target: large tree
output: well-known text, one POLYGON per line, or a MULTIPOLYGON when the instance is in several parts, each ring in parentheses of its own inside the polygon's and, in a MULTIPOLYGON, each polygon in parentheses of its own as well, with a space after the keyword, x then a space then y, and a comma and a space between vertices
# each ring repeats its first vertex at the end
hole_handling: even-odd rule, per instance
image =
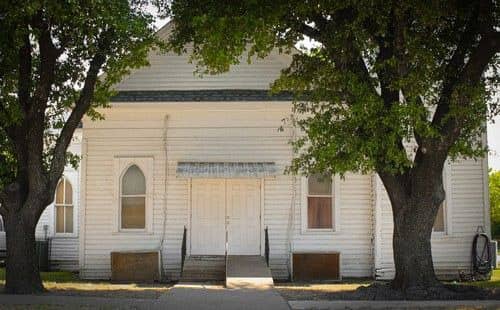
POLYGON ((44 0, 30 1, 0 1, 0 213, 4 220, 7 242, 6 291, 10 293, 34 293, 43 291, 35 253, 35 227, 43 211, 53 200, 55 189, 67 163, 78 160, 66 151, 75 130, 86 113, 92 117, 100 117, 93 108, 105 106, 112 92, 110 87, 132 68, 147 64, 146 56, 149 49, 155 42, 152 16, 142 10, 141 1, 115 0, 72 1, 44 0))
MULTIPOLYGON (((396 274, 391 286, 404 291, 441 287, 433 268, 430 242, 433 224, 440 205, 445 198, 442 176, 443 167, 447 158, 483 156, 485 149, 481 139, 492 94, 498 86, 500 38, 499 2, 492 0, 452 1, 388 1, 384 0, 328 1, 324 0, 278 1, 254 0, 250 1, 174 0, 165 6, 176 24, 170 42, 171 47, 180 53, 189 42, 193 47, 192 59, 204 70, 213 73, 227 71, 230 65, 240 62, 245 48, 251 55, 263 57, 276 47, 293 52, 293 62, 273 85, 275 91, 291 91, 295 94, 294 123, 303 134, 293 143, 297 154, 290 167, 292 172, 344 174, 348 171, 377 172, 387 190, 392 206, 394 224, 393 245, 396 274), (295 53, 292 48, 301 44, 305 38, 312 41, 312 48, 295 53)), ((491 103, 492 114, 498 112, 496 103, 491 103)))

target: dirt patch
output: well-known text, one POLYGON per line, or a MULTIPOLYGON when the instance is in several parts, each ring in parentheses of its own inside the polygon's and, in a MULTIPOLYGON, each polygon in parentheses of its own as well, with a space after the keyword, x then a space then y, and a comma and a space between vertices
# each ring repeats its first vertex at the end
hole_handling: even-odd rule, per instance
POLYGON ((441 287, 431 288, 423 290, 413 290, 404 292, 392 289, 387 282, 375 282, 372 284, 333 284, 328 285, 320 284, 298 286, 300 285, 277 285, 276 288, 283 297, 288 300, 482 300, 491 299, 500 300, 500 288, 483 288, 467 285, 444 285, 441 287))

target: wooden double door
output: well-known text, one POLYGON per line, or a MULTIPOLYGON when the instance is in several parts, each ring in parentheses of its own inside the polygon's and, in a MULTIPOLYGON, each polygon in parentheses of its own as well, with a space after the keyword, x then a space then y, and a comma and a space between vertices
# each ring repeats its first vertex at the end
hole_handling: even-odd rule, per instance
POLYGON ((227 255, 259 255, 261 244, 261 223, 260 219, 261 201, 260 179, 193 179, 191 183, 191 232, 190 236, 191 244, 191 255, 225 255, 227 246, 227 255))

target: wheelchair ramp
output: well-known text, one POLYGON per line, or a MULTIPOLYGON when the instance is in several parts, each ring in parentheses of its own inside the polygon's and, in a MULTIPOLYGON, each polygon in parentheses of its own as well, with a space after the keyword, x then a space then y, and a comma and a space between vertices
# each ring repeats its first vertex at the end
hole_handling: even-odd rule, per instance
POLYGON ((226 271, 226 287, 234 289, 256 288, 261 289, 272 288, 274 284, 270 270, 262 256, 231 255, 227 256, 226 271))

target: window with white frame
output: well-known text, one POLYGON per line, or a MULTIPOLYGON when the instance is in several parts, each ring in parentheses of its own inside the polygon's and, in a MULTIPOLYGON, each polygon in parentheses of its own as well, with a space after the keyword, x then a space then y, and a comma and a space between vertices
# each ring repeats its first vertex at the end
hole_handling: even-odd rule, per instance
POLYGON ((3 219, 0 215, 0 232, 4 232, 4 226, 3 219))
POLYGON ((146 179, 144 174, 138 166, 134 164, 128 167, 121 180, 120 199, 120 229, 146 229, 146 179))
POLYGON ((307 177, 306 190, 307 195, 306 204, 306 230, 334 230, 335 216, 334 181, 330 175, 324 174, 315 174, 307 177))
POLYGON ((73 233, 74 227, 73 214, 74 210, 73 197, 73 191, 71 183, 65 178, 62 178, 59 182, 56 189, 55 202, 55 220, 56 224, 55 231, 57 233, 73 233))

